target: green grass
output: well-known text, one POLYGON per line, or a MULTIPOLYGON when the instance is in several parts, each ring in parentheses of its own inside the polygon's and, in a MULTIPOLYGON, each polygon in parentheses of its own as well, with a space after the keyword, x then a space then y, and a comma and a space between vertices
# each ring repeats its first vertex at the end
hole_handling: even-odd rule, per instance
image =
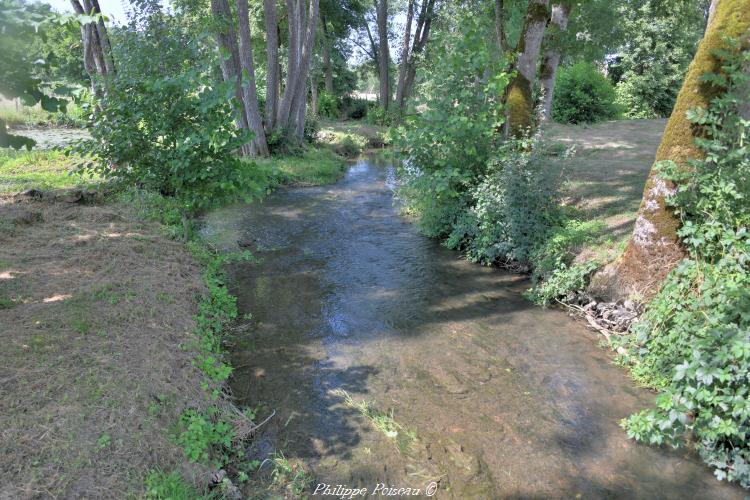
POLYGON ((85 111, 74 103, 68 103, 66 113, 51 113, 44 110, 38 105, 33 107, 21 106, 16 107, 15 103, 4 101, 0 103, 0 120, 4 120, 9 127, 28 127, 51 126, 74 127, 85 127, 86 115, 85 111))
POLYGON ((4 149, 0 149, 0 195, 16 193, 33 188, 43 190, 66 188, 87 185, 90 181, 72 172, 74 160, 67 157, 61 151, 19 151, 4 149))
POLYGON ((266 184, 270 189, 283 184, 318 185, 335 182, 341 177, 346 166, 346 161, 328 148, 318 148, 305 151, 301 156, 282 156, 258 159, 246 162, 248 173, 259 185, 266 184))

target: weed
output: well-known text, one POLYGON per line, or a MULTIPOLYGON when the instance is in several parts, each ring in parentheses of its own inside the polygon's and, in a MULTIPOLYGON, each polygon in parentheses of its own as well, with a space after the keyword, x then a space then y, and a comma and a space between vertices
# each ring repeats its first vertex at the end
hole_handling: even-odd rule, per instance
POLYGON ((404 427, 395 420, 394 415, 394 410, 391 409, 387 412, 383 412, 373 407, 372 403, 363 400, 357 403, 347 391, 341 389, 337 389, 330 392, 335 396, 342 398, 345 406, 356 410, 364 417, 379 431, 395 443, 400 452, 404 453, 409 451, 417 437, 415 432, 404 427))
POLYGON ((153 471, 148 474, 145 481, 146 491, 145 495, 147 499, 158 500, 192 500, 206 497, 198 493, 195 488, 184 481, 178 472, 174 471, 168 474, 160 471, 153 471))
POLYGON ((312 484, 312 479, 308 473, 298 464, 292 464, 289 460, 284 457, 283 453, 277 452, 274 457, 273 462, 274 467, 272 473, 272 477, 275 484, 282 486, 286 486, 295 496, 299 496, 312 484))

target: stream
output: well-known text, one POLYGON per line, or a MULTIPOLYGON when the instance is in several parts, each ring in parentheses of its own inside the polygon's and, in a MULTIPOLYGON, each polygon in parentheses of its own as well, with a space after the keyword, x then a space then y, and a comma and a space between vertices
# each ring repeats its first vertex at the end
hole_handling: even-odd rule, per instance
POLYGON ((234 339, 232 392, 240 404, 259 408, 257 421, 276 411, 254 438, 251 451, 260 461, 280 451, 287 459, 303 462, 313 478, 310 494, 318 483, 375 489, 378 483, 433 492, 435 498, 743 498, 742 490, 717 481, 695 455, 687 451, 654 448, 632 442, 618 424, 623 417, 653 404, 654 394, 637 387, 598 344, 596 335, 560 310, 537 308, 521 295, 530 286, 526 277, 460 260, 457 254, 420 235, 415 225, 400 216, 393 202, 394 167, 370 158, 353 164, 339 183, 327 186, 280 190, 261 203, 231 206, 208 215, 204 233, 222 249, 250 248, 259 262, 234 264, 230 270, 230 289, 237 297, 241 314, 253 314, 234 339))

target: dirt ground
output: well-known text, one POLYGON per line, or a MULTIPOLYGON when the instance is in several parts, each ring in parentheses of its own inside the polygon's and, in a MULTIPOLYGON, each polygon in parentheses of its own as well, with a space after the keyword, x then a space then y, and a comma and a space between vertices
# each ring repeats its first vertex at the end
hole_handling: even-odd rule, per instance
POLYGON ((585 220, 602 220, 606 225, 605 236, 610 240, 607 246, 614 250, 625 242, 632 231, 648 174, 654 161, 656 151, 666 125, 666 119, 653 120, 630 120, 612 121, 591 125, 570 125, 550 124, 546 135, 551 142, 575 147, 575 156, 565 164, 565 182, 564 193, 570 202, 580 209, 585 220))
POLYGON ((203 289, 201 270, 181 243, 167 239, 156 224, 139 220, 128 206, 108 204, 83 204, 69 199, 0 198, 0 425, 0 498, 116 498, 142 496, 144 479, 150 470, 180 470, 184 477, 197 478, 207 471, 186 465, 183 451, 170 439, 170 432, 182 411, 189 407, 202 408, 208 404, 200 387, 201 374, 191 365, 190 345, 198 299, 203 289))

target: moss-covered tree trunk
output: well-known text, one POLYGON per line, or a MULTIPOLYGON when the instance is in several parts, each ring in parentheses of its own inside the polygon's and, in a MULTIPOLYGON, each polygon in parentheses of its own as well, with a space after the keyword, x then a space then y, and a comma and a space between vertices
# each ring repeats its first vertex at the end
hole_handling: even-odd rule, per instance
POLYGON ((516 75, 509 85, 506 95, 507 118, 506 127, 506 133, 515 136, 523 135, 532 125, 533 111, 533 103, 532 90, 536 77, 537 63, 549 14, 548 10, 549 0, 530 0, 522 32, 517 47, 518 58, 515 65, 516 75))
MULTIPOLYGON (((676 232, 679 227, 679 221, 673 212, 665 203, 665 199, 676 187, 659 178, 653 168, 646 183, 633 234, 622 256, 615 264, 613 271, 601 273, 599 279, 609 281, 605 286, 620 296, 634 293, 647 297, 653 293, 666 275, 685 255, 676 232)), ((722 46, 724 37, 745 38, 750 27, 750 0, 717 0, 705 33, 687 73, 656 155, 656 162, 671 160, 680 165, 687 165, 688 159, 701 157, 702 153, 695 144, 694 128, 686 116, 687 110, 698 107, 706 108, 714 96, 710 87, 699 80, 702 74, 719 71, 719 62, 711 52, 722 46)))

